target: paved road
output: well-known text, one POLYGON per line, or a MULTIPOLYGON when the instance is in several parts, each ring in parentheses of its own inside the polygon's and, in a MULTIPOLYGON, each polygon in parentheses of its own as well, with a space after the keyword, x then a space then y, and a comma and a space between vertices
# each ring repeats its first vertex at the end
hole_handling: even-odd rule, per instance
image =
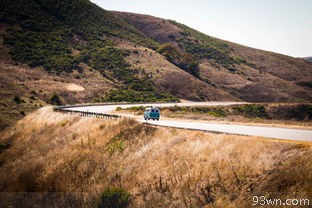
MULTIPOLYGON (((234 134, 254 136, 258 136, 270 138, 281 139, 301 141, 308 141, 312 142, 312 130, 303 130, 297 129, 281 128, 269 127, 251 126, 224 124, 203 123, 195 122, 174 121, 166 120, 161 120, 159 121, 149 121, 149 123, 155 125, 171 127, 188 129, 197 130, 202 130, 206 131, 219 132, 234 134)), ((140 122, 144 122, 143 118, 140 122)))
MULTIPOLYGON (((307 141, 312 142, 312 130, 305 130, 285 128, 266 127, 254 126, 235 125, 229 124, 216 124, 204 122, 194 121, 189 122, 183 121, 177 121, 173 119, 171 120, 149 121, 150 124, 154 125, 171 127, 187 129, 199 130, 226 133, 244 135, 254 136, 258 136, 270 138, 291 140, 302 141, 307 141)), ((102 113, 110 113, 118 107, 126 108, 136 106, 151 106, 151 104, 126 104, 124 105, 112 105, 90 106, 80 107, 66 108, 72 110, 77 110, 93 112, 102 113)), ((161 107, 180 106, 211 106, 241 104, 243 104, 238 102, 192 102, 188 103, 171 103, 153 104, 153 106, 161 107)), ((137 120, 141 122, 145 122, 142 118, 137 120)))

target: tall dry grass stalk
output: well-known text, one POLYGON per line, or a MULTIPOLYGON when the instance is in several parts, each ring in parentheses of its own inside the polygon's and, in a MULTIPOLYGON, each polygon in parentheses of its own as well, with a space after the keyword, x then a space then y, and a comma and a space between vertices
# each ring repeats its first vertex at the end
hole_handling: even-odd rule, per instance
POLYGON ((93 193, 85 196, 84 201, 86 207, 92 207, 92 200, 106 187, 123 187, 132 194, 131 207, 250 207, 252 203, 251 198, 254 194, 263 194, 267 196, 286 198, 296 193, 303 197, 312 197, 312 151, 311 144, 272 140, 254 137, 214 134, 194 131, 152 127, 129 119, 124 119, 117 121, 105 120, 54 113, 50 107, 45 107, 27 116, 10 129, 2 133, 1 140, 9 147, 0 154, 0 191, 11 192, 27 191, 44 192, 68 192, 93 193))

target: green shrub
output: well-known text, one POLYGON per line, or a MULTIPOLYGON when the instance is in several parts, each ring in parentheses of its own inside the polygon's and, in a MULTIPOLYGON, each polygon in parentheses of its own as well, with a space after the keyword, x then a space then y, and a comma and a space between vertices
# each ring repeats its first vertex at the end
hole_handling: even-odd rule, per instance
POLYGON ((170 107, 169 109, 174 112, 180 111, 181 112, 188 112, 204 114, 208 114, 215 117, 224 117, 230 113, 227 110, 220 107, 209 107, 211 108, 205 107, 194 107, 180 106, 170 107))
POLYGON ((35 90, 31 90, 30 93, 35 96, 37 96, 37 92, 35 90))
POLYGON ((10 147, 10 143, 6 143, 0 140, 0 153, 2 153, 2 152, 10 147))
POLYGON ((210 59, 215 61, 221 64, 225 67, 229 67, 234 64, 246 64, 247 62, 243 59, 239 57, 233 57, 231 54, 231 49, 229 45, 217 39, 204 34, 174 21, 169 22, 181 28, 183 31, 181 32, 182 38, 177 39, 178 45, 188 53, 193 55, 198 58, 203 59, 210 59))
POLYGON ((158 49, 157 48, 158 53, 159 53, 166 57, 168 61, 174 64, 182 69, 187 72, 191 74, 196 77, 199 77, 199 65, 197 60, 190 54, 186 53, 182 53, 174 46, 170 43, 166 43, 161 45, 160 45, 158 49))
POLYGON ((102 193, 99 198, 96 208, 125 208, 129 206, 130 202, 130 195, 125 189, 121 188, 106 188, 102 193))
POLYGON ((233 113, 237 115, 242 115, 246 117, 253 118, 259 117, 260 118, 268 118, 268 113, 267 115, 266 109, 263 105, 255 104, 245 104, 247 105, 242 105, 233 107, 234 112, 233 113))
POLYGON ((125 142, 122 140, 117 139, 113 141, 111 141, 109 145, 107 145, 106 149, 109 154, 111 155, 116 152, 122 152, 125 148, 125 142))
POLYGON ((140 111, 144 111, 146 107, 142 106, 134 106, 132 107, 126 109, 128 110, 133 111, 137 111, 135 112, 140 111))
POLYGON ((18 104, 20 104, 22 101, 20 97, 16 95, 17 96, 14 96, 13 100, 18 104))
POLYGON ((304 105, 304 107, 303 108, 306 115, 306 118, 311 120, 312 118, 312 105, 304 105))
POLYGON ((228 113, 225 109, 219 108, 213 108, 209 109, 209 110, 208 114, 215 117, 224 117, 228 115, 228 113))
POLYGON ((99 47, 101 48, 94 47, 83 51, 82 55, 82 59, 89 65, 93 68, 103 72, 110 70, 113 70, 113 74, 115 70, 128 68, 127 67, 129 66, 124 59, 124 54, 122 50, 110 46, 106 46, 104 47, 99 47))
POLYGON ((116 110, 117 111, 121 111, 123 109, 121 107, 117 107, 116 110))
POLYGON ((50 97, 49 102, 50 104, 55 105, 64 105, 64 102, 60 95, 59 95, 56 93, 55 93, 50 97))

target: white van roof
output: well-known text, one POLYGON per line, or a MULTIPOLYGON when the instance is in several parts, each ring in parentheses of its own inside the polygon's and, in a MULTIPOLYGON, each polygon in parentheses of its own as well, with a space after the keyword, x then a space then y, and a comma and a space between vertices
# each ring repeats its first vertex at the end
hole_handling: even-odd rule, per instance
POLYGON ((146 107, 145 110, 148 110, 155 109, 159 110, 159 108, 155 107, 146 107))

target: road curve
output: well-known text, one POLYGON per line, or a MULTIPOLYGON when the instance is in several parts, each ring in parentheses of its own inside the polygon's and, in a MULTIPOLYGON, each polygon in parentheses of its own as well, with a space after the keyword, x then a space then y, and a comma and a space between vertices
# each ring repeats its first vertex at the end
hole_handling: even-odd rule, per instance
MULTIPOLYGON (((285 128, 266 127, 254 126, 235 125, 229 124, 218 124, 208 123, 190 122, 178 121, 162 120, 160 121, 149 121, 150 124, 161 126, 180 128, 195 130, 199 130, 215 132, 221 132, 231 134, 235 134, 253 136, 257 136, 270 138, 281 139, 301 141, 307 141, 312 142, 312 130, 305 130, 285 128)), ((140 122, 144 122, 143 118, 140 122)))
MULTIPOLYGON (((278 139, 282 139, 300 141, 312 142, 312 130, 307 130, 284 128, 256 126, 237 125, 227 124, 217 124, 204 122, 194 121, 189 122, 183 121, 177 121, 172 119, 172 120, 149 121, 150 124, 154 125, 170 127, 187 129, 217 132, 233 134, 264 137, 278 139)), ((100 113, 110 113, 118 107, 126 108, 136 106, 154 106, 158 107, 183 106, 217 106, 224 105, 222 106, 237 104, 242 104, 242 102, 192 102, 188 103, 172 103, 138 104, 132 104, 104 105, 92 106, 74 107, 63 109, 82 111, 86 111, 100 113)), ((146 122, 142 119, 138 119, 139 122, 146 122)))

